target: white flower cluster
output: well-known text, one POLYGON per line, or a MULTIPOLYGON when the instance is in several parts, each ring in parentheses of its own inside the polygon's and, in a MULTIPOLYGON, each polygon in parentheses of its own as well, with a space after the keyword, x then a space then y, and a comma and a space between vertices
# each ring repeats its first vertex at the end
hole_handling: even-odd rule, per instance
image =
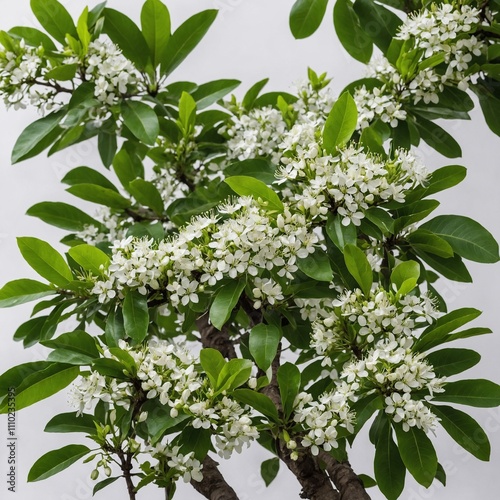
MULTIPOLYGON (((395 293, 386 291, 382 288, 374 288, 366 298, 360 289, 346 291, 337 299, 333 301, 334 309, 330 310, 330 315, 325 316, 325 311, 321 312, 320 319, 314 322, 312 326, 312 341, 311 346, 315 348, 318 354, 326 356, 334 355, 355 344, 363 346, 385 339, 391 334, 395 339, 404 338, 411 338, 416 334, 415 330, 430 323, 438 314, 431 299, 424 293, 419 297, 415 295, 406 295, 399 299, 395 293)), ((324 363, 329 364, 328 356, 324 363)), ((306 304, 305 309, 312 307, 306 304)))
POLYGON ((7 108, 23 109, 30 105, 37 107, 43 111, 49 111, 54 104, 55 89, 44 85, 43 77, 51 68, 48 61, 44 56, 44 47, 27 47, 23 39, 19 41, 11 39, 10 47, 4 47, 0 44, 0 94, 7 108))
POLYGON ((94 218, 104 226, 104 230, 94 225, 85 225, 84 229, 75 233, 76 237, 84 241, 85 243, 95 245, 104 241, 111 242, 118 240, 124 239, 128 228, 133 223, 133 219, 129 217, 125 218, 122 217, 116 213, 113 213, 109 207, 99 207, 94 216, 94 218))
POLYGON ((157 478, 161 480, 163 476, 168 474, 169 479, 176 481, 182 476, 184 482, 188 483, 192 480, 199 482, 203 479, 202 469, 203 465, 194 456, 194 452, 187 453, 186 455, 180 454, 180 446, 171 446, 165 443, 160 442, 153 446, 146 447, 144 453, 157 460, 157 462, 153 467, 157 474, 157 478))
POLYGON ((97 294, 101 303, 113 298, 125 287, 138 289, 140 293, 146 294, 148 289, 168 291, 170 301, 174 307, 198 302, 205 285, 213 286, 225 278, 234 279, 244 275, 254 277, 256 307, 260 307, 264 299, 273 304, 283 298, 280 285, 269 278, 261 277, 258 273, 275 270, 279 276, 293 279, 293 273, 298 269, 296 264, 297 258, 303 258, 314 252, 318 238, 303 215, 292 213, 286 206, 284 212, 272 217, 251 197, 242 197, 218 207, 220 215, 210 214, 196 217, 188 224, 180 229, 176 237, 156 243, 152 240, 128 238, 120 242, 115 242, 111 264, 105 272, 106 280, 97 278, 92 293, 97 294))
POLYGON ((352 392, 347 392, 344 390, 348 385, 340 383, 338 389, 322 394, 316 402, 310 394, 303 392, 299 393, 296 398, 294 404, 294 421, 299 424, 304 428, 304 434, 301 443, 303 447, 311 447, 311 451, 313 455, 318 455, 320 447, 327 451, 338 447, 338 442, 339 428, 342 428, 350 433, 354 431, 353 425, 354 419, 354 415, 349 408, 349 400, 354 397, 352 392))
POLYGON ((335 208, 345 225, 353 224, 359 226, 365 210, 374 205, 392 200, 403 203, 405 199, 405 192, 423 184, 430 173, 413 154, 403 150, 396 150, 393 160, 383 161, 376 155, 364 152, 361 148, 349 147, 340 151, 338 156, 324 155, 320 145, 312 143, 303 149, 297 146, 295 155, 282 158, 283 166, 277 171, 277 177, 282 181, 291 181, 289 189, 284 192, 296 209, 311 218, 319 217, 323 218, 335 208))

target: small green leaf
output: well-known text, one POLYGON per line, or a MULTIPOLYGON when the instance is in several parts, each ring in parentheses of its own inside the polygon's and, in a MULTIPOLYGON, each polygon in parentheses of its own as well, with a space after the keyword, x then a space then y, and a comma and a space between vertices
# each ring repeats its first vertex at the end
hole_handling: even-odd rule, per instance
POLYGON ((293 405, 296 397, 299 392, 301 384, 301 375, 299 370, 296 365, 288 362, 280 366, 277 373, 277 379, 281 397, 285 418, 288 418, 291 414, 293 410, 293 405))
POLYGON ((72 259, 84 269, 84 270, 89 271, 95 276, 101 276, 104 270, 108 267, 110 260, 108 255, 98 248, 87 244, 82 244, 70 248, 68 252, 72 259))
POLYGON ((427 488, 431 485, 435 477, 437 469, 437 457, 436 452, 432 443, 423 430, 411 426, 408 431, 405 432, 400 425, 395 425, 399 451, 404 464, 417 482, 427 488))
POLYGON ((200 355, 200 362, 203 369, 209 378, 213 388, 216 388, 218 378, 222 369, 226 363, 225 359, 219 351, 215 349, 211 348, 206 348, 201 350, 200 355))
POLYGON ((243 279, 239 280, 235 280, 224 286, 218 291, 210 308, 209 314, 211 323, 219 330, 221 330, 230 317, 233 310, 238 302, 247 282, 243 279))
POLYGON ((365 296, 369 296, 369 295, 373 281, 373 274, 368 260, 364 252, 356 246, 349 244, 344 247, 344 257, 345 263, 349 272, 354 278, 363 292, 365 296))
POLYGON ((439 419, 440 423, 452 438, 466 450, 480 460, 489 461, 491 450, 489 439, 484 431, 474 419, 464 412, 448 406, 443 406, 429 405, 431 410, 439 419))
POLYGON ((62 4, 56 0, 30 0, 31 8, 35 16, 46 31, 55 39, 63 45, 66 43, 66 34, 76 37, 77 33, 71 16, 62 4))
POLYGON ((451 280, 468 283, 472 283, 472 278, 460 256, 455 253, 453 257, 447 258, 443 258, 437 255, 433 255, 419 250, 416 252, 421 259, 445 277, 451 280))
POLYGON ((100 157, 103 164, 108 169, 112 163, 116 153, 117 149, 117 142, 116 135, 111 133, 107 133, 101 130, 98 135, 98 148, 100 157))
POLYGON ((146 0, 142 8, 141 15, 141 22, 142 32, 149 48, 151 58, 155 67, 160 65, 165 55, 170 37, 171 31, 171 24, 170 15, 167 7, 159 0, 146 0))
POLYGON ((10 29, 8 33, 15 36, 17 38, 22 39, 29 45, 33 47, 38 47, 41 45, 47 50, 51 51, 55 51, 57 50, 56 46, 50 37, 41 31, 35 28, 29 27, 24 27, 18 26, 10 29))
POLYGON ((222 79, 209 82, 198 86, 198 88, 191 94, 196 103, 198 109, 203 109, 215 103, 239 86, 241 82, 237 80, 222 79))
POLYGON ((118 477, 113 477, 107 478, 95 484, 94 488, 93 489, 92 496, 95 496, 95 494, 116 481, 122 477, 120 476, 116 476, 118 477))
POLYGON ((81 210, 68 204, 60 202, 41 202, 30 207, 26 213, 31 216, 37 217, 47 223, 66 230, 73 231, 83 231, 87 225, 93 226, 98 228, 102 225, 97 221, 81 210))
POLYGON ((149 322, 149 314, 147 302, 147 296, 142 295, 137 291, 130 291, 126 296, 123 305, 123 310, 124 326, 126 334, 137 343, 143 342, 147 334, 149 322))
POLYGON ((92 415, 83 413, 78 416, 74 411, 69 413, 65 413, 54 416, 47 424, 43 432, 60 433, 82 432, 88 434, 95 434, 96 430, 94 422, 94 418, 92 415))
POLYGON ((121 108, 123 119, 126 126, 132 133, 135 137, 146 144, 150 145, 154 145, 159 134, 159 124, 157 116, 153 109, 148 105, 138 101, 127 100, 122 103, 121 108))
POLYGON ((319 27, 323 19, 328 2, 328 0, 296 0, 290 13, 289 23, 292 34, 297 39, 301 39, 306 38, 313 34, 319 27))
POLYGON ((61 182, 70 186, 80 184, 85 184, 89 183, 119 192, 118 190, 111 181, 97 170, 84 166, 80 166, 69 171, 63 178, 61 182))
POLYGON ((75 63, 76 64, 68 64, 61 66, 56 67, 49 71, 43 76, 46 81, 50 80, 63 81, 69 81, 74 79, 79 65, 75 63))
POLYGON ((252 328, 249 339, 249 349, 258 367, 265 371, 270 367, 276 355, 279 343, 281 339, 281 332, 278 327, 271 325, 266 325, 261 323, 252 328))
POLYGON ((416 285, 420 275, 420 264, 412 260, 400 262, 393 270, 391 274, 391 283, 395 285, 397 291, 403 295, 410 292, 416 285))
POLYGON ((236 358, 229 361, 223 366, 217 381, 217 390, 216 394, 219 394, 225 391, 231 391, 235 389, 248 381, 249 377, 250 377, 253 364, 250 360, 236 358))
POLYGON ((72 273, 68 265, 62 256, 50 245, 44 241, 37 238, 29 237, 17 237, 18 246, 24 258, 28 263, 39 275, 58 286, 65 287, 73 278, 72 273))
POLYGON ((252 196, 262 205, 270 210, 281 212, 283 212, 284 207, 276 192, 269 188, 267 185, 255 178, 247 176, 235 176, 224 179, 224 180, 239 196, 252 196))
POLYGON ((246 176, 253 177, 263 182, 267 185, 272 184, 276 179, 275 174, 276 168, 270 161, 263 159, 255 159, 254 158, 232 163, 223 170, 226 177, 239 176, 246 176))
POLYGON ((149 207, 156 213, 161 215, 164 211, 164 204, 162 196, 154 184, 148 181, 141 179, 135 179, 128 184, 128 190, 141 205, 149 207))
POLYGON ((344 92, 335 103, 330 112, 326 121, 323 132, 323 141, 324 149, 329 153, 333 153, 337 148, 345 145, 349 140, 356 129, 358 114, 357 108, 354 100, 348 92, 344 92))
POLYGON ((364 212, 367 219, 373 223, 384 233, 394 233, 394 221, 391 216, 388 212, 380 208, 376 207, 371 207, 364 212))
POLYGON ((239 402, 250 406, 276 423, 279 422, 279 416, 275 405, 269 397, 261 393, 248 389, 238 389, 233 392, 234 398, 239 401, 239 402))
POLYGON ((55 290, 48 285, 31 279, 20 279, 6 283, 0 290, 0 308, 10 307, 32 301, 46 296, 56 294, 55 290))
POLYGON ((124 187, 127 188, 129 183, 137 178, 144 178, 144 168, 140 160, 136 155, 131 153, 124 148, 122 148, 114 158, 112 164, 113 164, 113 168, 117 176, 124 187))
POLYGON ((342 218, 338 214, 336 215, 328 214, 328 217, 326 225, 326 232, 331 241, 342 251, 346 244, 356 245, 357 235, 356 227, 352 224, 345 226, 342 223, 342 218))
POLYGON ((431 232, 424 229, 417 229, 409 234, 407 239, 415 250, 433 254, 446 259, 447 258, 453 257, 454 253, 453 249, 447 241, 431 232))
POLYGON ((297 259, 296 263, 299 269, 308 276, 318 281, 331 282, 333 278, 333 274, 329 259, 328 254, 324 253, 319 249, 305 258, 297 259))
POLYGON ((181 97, 179 103, 179 122, 185 138, 189 137, 193 132, 196 119, 196 111, 197 107, 196 103, 194 99, 190 94, 186 92, 182 92, 181 97))
POLYGON ((94 184, 86 183, 79 184, 76 184, 66 189, 66 191, 81 199, 102 205, 107 206, 111 208, 122 209, 128 208, 131 204, 130 200, 124 197, 114 190, 94 184))
POLYGON ((473 380, 462 380, 454 382, 450 382, 445 385, 445 392, 435 394, 433 401, 438 402, 442 401, 482 408, 493 408, 500 405, 500 386, 492 381, 481 379, 473 380))
POLYGON ((441 127, 435 123, 420 116, 416 122, 417 127, 423 140, 431 147, 444 156, 450 158, 454 158, 462 156, 462 151, 460 146, 452 136, 441 127))
POLYGON ((69 467, 70 466, 81 458, 88 454, 91 450, 87 447, 83 445, 69 445, 64 447, 47 453, 37 460, 30 470, 28 476, 28 482, 33 482, 45 479, 54 475, 69 467))
POLYGON ((426 359, 432 366, 437 376, 442 377, 446 376, 447 377, 460 373, 474 366, 479 362, 481 358, 480 354, 475 351, 469 349, 453 348, 446 348, 427 354, 426 359))
POLYGON ((61 349, 85 355, 91 358, 95 358, 99 357, 99 351, 96 346, 95 339, 90 335, 84 331, 80 330, 76 330, 61 335, 55 339, 42 341, 41 343, 46 347, 53 349, 61 349))
POLYGON ((261 470, 261 475, 266 485, 267 488, 271 483, 276 477, 279 471, 280 466, 280 462, 279 458, 275 457, 262 462, 260 472, 261 470))
POLYGON ((268 82, 270 78, 265 78, 255 84, 247 91, 242 100, 242 107, 248 111, 252 109, 255 102, 260 92, 265 86, 268 82))

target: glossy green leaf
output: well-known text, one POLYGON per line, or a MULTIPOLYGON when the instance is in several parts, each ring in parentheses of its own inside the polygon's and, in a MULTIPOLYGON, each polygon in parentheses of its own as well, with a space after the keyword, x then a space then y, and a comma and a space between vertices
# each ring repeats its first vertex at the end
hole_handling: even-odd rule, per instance
POLYGON ((400 425, 395 425, 398 446, 402 461, 417 482, 428 488, 432 483, 435 477, 437 469, 437 457, 436 452, 432 443, 423 430, 411 426, 408 431, 404 431, 400 425))
POLYGON ((147 302, 147 296, 142 295, 137 291, 130 291, 126 296, 123 305, 123 313, 125 333, 137 343, 143 341, 147 334, 149 322, 149 314, 147 302))
POLYGON ((391 281, 396 287, 399 291, 405 282, 412 279, 413 285, 412 289, 416 284, 420 276, 420 266, 418 262, 411 260, 407 261, 401 262, 392 270, 391 277, 391 281))
POLYGON ((462 151, 460 146, 452 136, 441 127, 435 123, 420 116, 419 116, 416 124, 422 138, 428 145, 444 156, 450 158, 454 158, 462 156, 462 151))
POLYGON ((149 48, 151 59, 155 67, 160 65, 165 55, 170 37, 171 27, 170 15, 167 7, 159 0, 146 0, 142 8, 141 15, 141 22, 142 32, 149 48))
POLYGON ((113 160, 113 168, 117 176, 124 187, 127 188, 129 183, 137 178, 141 178, 144 177, 144 169, 142 164, 138 157, 128 151, 123 147, 116 155, 113 160))
POLYGON ((0 308, 10 307, 42 298, 46 296, 56 294, 55 290, 48 285, 31 279, 19 279, 6 283, 0 290, 0 308))
POLYGON ((28 482, 33 482, 45 479, 54 475, 69 467, 70 466, 81 458, 88 454, 91 450, 87 447, 83 445, 74 445, 68 445, 59 449, 48 452, 37 460, 30 469, 28 476, 28 482))
POLYGON ((247 110, 251 110, 260 92, 265 86, 268 82, 270 78, 266 78, 261 80, 253 85, 245 94, 242 100, 242 104, 243 108, 247 110))
POLYGON ((193 133, 194 127, 196 120, 196 111, 197 107, 194 98, 190 94, 186 92, 182 92, 181 97, 179 101, 179 121, 180 127, 183 132, 184 137, 188 138, 193 133))
POLYGON ((301 271, 308 276, 318 281, 332 282, 333 274, 328 255, 328 254, 318 250, 304 258, 297 259, 296 264, 301 271))
POLYGON ((456 254, 451 258, 444 258, 418 250, 417 253, 419 257, 434 269, 447 278, 454 281, 470 283, 472 282, 472 278, 460 256, 456 254))
POLYGON ((438 405, 429 405, 431 410, 439 419, 440 423, 447 432, 457 443, 474 456, 480 460, 489 461, 491 450, 490 442, 486 434, 479 424, 471 417, 467 414, 450 406, 438 405))
POLYGON ((217 10, 205 10, 194 15, 184 22, 172 35, 169 42, 167 50, 161 66, 162 74, 167 75, 177 68, 182 61, 190 54, 202 39, 214 21, 217 15, 217 10))
POLYGON ((369 296, 369 295, 373 281, 373 275, 371 267, 365 253, 357 247, 349 244, 344 247, 344 257, 345 263, 349 272, 354 278, 363 292, 365 296, 369 296))
POLYGON ((433 368, 438 377, 446 376, 447 377, 460 373, 474 366, 479 362, 481 358, 480 354, 473 350, 457 348, 446 348, 427 354, 426 358, 433 368))
POLYGON ((66 189, 66 191, 81 199, 102 205, 107 206, 111 208, 122 209, 128 208, 131 204, 130 200, 124 197, 114 190, 97 185, 88 183, 83 183, 79 184, 76 184, 66 189))
POLYGON ((445 392, 435 394, 433 401, 438 402, 442 401, 482 408, 494 408, 500 405, 500 386, 492 381, 482 379, 476 379, 472 380, 462 380, 454 382, 450 382, 445 385, 445 392))
POLYGON ((128 184, 128 190, 141 205, 149 207, 158 214, 162 214, 164 210, 164 204, 162 196, 154 184, 148 181, 141 179, 135 179, 128 184))
POLYGON ((50 37, 41 31, 35 28, 22 26, 16 26, 18 27, 11 28, 8 33, 16 37, 24 40, 28 46, 37 47, 41 45, 47 50, 51 51, 55 51, 57 50, 56 46, 50 37))
POLYGON ((279 328, 273 325, 267 325, 262 323, 253 327, 250 332, 249 343, 249 349, 258 367, 265 371, 270 367, 273 361, 276 356, 278 347, 281 339, 281 332, 279 328))
POLYGON ((110 257, 98 248, 92 245, 82 244, 70 248, 68 252, 72 259, 84 269, 84 270, 89 271, 95 276, 101 276, 103 272, 108 266, 110 262, 110 257))
POLYGON ((351 0, 337 0, 335 3, 333 17, 335 30, 340 41, 347 52, 355 59, 366 64, 370 61, 373 49, 372 41, 362 28, 358 16, 354 10, 351 0))
POLYGON ((154 400, 149 400, 143 405, 141 409, 148 412, 148 417, 145 423, 153 445, 166 434, 168 434, 179 428, 177 427, 191 417, 181 411, 175 418, 170 415, 170 407, 167 405, 162 405, 157 398, 154 400))
POLYGON ((328 0, 296 0, 290 13, 289 23, 292 34, 297 39, 301 39, 306 38, 313 34, 319 27, 323 19, 328 2, 328 0))
POLYGON ((443 258, 448 258, 453 257, 454 253, 453 249, 449 243, 444 239, 431 232, 424 229, 417 229, 408 235, 407 239, 411 245, 417 252, 420 251, 436 255, 443 258))
POLYGON ((365 216, 369 221, 373 223, 385 234, 394 232, 394 221, 391 216, 388 212, 380 208, 376 207, 371 207, 365 211, 365 216))
POLYGON ((357 235, 356 227, 352 224, 346 226, 342 224, 342 218, 337 214, 335 215, 329 214, 325 228, 328 236, 333 243, 342 251, 347 244, 356 245, 357 235))
POLYGON ((59 123, 64 115, 64 111, 60 110, 37 120, 26 127, 17 140, 14 146, 11 159, 12 163, 14 164, 32 157, 36 156, 49 146, 56 138, 60 133, 59 123))
POLYGON ((284 415, 286 419, 291 415, 295 399, 301 387, 301 374, 297 366, 290 362, 286 362, 278 368, 277 379, 280 392, 284 415))
POLYGON ((62 4, 56 0, 31 0, 30 2, 31 8, 36 18, 47 32, 55 39, 62 44, 66 44, 66 34, 76 37, 77 33, 71 16, 62 4))
POLYGON ((96 430, 94 422, 94 418, 92 415, 83 413, 77 416, 77 413, 73 412, 65 413, 54 416, 46 425, 44 432, 57 433, 63 433, 80 432, 88 434, 95 434, 96 430))
POLYGON ((433 232, 448 242, 456 253, 462 257, 474 261, 484 263, 496 263, 499 259, 499 248, 498 244, 491 234, 479 223, 465 216, 453 215, 441 215, 422 225, 420 228, 433 232))
POLYGON ((109 168, 112 163, 116 153, 117 149, 117 139, 115 134, 100 131, 98 135, 98 149, 101 160, 106 168, 109 168))
POLYGON ((96 483, 93 489, 92 493, 93 497, 95 494, 103 489, 109 485, 113 483, 119 479, 121 479, 121 475, 116 477, 110 477, 96 483))
POLYGON ((356 129, 358 114, 357 108, 354 100, 348 92, 344 92, 337 100, 331 110, 326 121, 323 132, 323 146, 328 153, 333 153, 337 147, 341 147, 347 143, 356 129))
POLYGON ((239 176, 244 176, 253 177, 263 182, 268 185, 272 184, 276 179, 275 174, 276 168, 270 161, 263 159, 255 159, 254 158, 232 163, 227 167, 225 168, 224 173, 226 177, 239 176))
POLYGON ((235 389, 248 381, 249 377, 250 377, 253 364, 250 360, 236 358, 229 361, 223 366, 221 371, 219 374, 217 382, 217 395, 225 391, 231 391, 235 389))
POLYGON ((234 192, 241 196, 252 196, 262 205, 268 209, 280 212, 282 212, 284 208, 282 202, 276 193, 261 181, 255 178, 247 176, 234 176, 225 179, 224 182, 228 184, 234 192))
POLYGON ((76 64, 67 64, 63 66, 58 66, 49 71, 43 76, 46 81, 50 80, 63 81, 70 81, 74 79, 79 65, 75 63, 76 64))
POLYGON ((266 486, 269 486, 276 477, 279 471, 280 465, 280 459, 276 457, 269 459, 262 462, 260 470, 262 479, 263 479, 266 486))
POLYGON ((138 101, 127 100, 122 103, 121 107, 124 123, 136 138, 148 145, 154 145, 159 134, 159 124, 157 116, 153 109, 148 105, 138 101))
POLYGON ((248 405, 275 422, 279 422, 279 416, 276 407, 269 397, 264 394, 248 389, 236 389, 233 393, 234 398, 241 403, 248 405))
POLYGON ((135 23, 124 14, 114 9, 106 8, 104 11, 104 26, 103 30, 110 38, 113 42, 119 46, 122 51, 124 56, 131 60, 136 66, 140 70, 144 69, 147 65, 149 60, 149 47, 143 35, 135 23))
POLYGON ((68 265, 62 256, 51 245, 40 239, 31 237, 18 237, 17 241, 19 249, 23 257, 34 270, 41 276, 50 282, 58 286, 64 287, 70 281, 73 279, 72 273, 68 265))
POLYGON ((118 190, 110 180, 98 171, 85 166, 80 166, 69 171, 63 178, 61 182, 70 186, 81 184, 91 184, 100 186, 118 192, 118 190))
POLYGON ((198 109, 203 109, 215 103, 239 86, 241 82, 238 80, 222 79, 209 82, 198 86, 198 88, 191 94, 196 103, 198 109))
POLYGON ((200 362, 203 369, 211 381, 212 387, 216 387, 218 378, 220 373, 226 362, 224 358, 221 353, 217 350, 212 348, 205 348, 200 351, 200 362))
POLYGON ((99 357, 99 351, 96 345, 95 339, 90 335, 84 331, 80 330, 76 330, 71 332, 65 333, 59 336, 55 339, 42 341, 41 343, 46 347, 53 349, 61 349, 85 355, 91 358, 95 358, 99 357))
POLYGON ((236 306, 247 282, 243 279, 238 280, 234 280, 222 287, 220 289, 217 293, 211 306, 209 314, 211 323, 219 330, 221 330, 230 317, 233 310, 236 306))

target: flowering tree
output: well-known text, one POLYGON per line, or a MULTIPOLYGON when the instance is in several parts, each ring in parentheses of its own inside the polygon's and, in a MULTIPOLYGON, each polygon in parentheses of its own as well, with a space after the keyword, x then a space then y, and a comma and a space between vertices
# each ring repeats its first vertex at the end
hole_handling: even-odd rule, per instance
MULTIPOLYGON (((217 468, 214 453, 227 460, 253 442, 268 450, 271 458, 262 464, 262 476, 269 485, 282 462, 301 483, 303 499, 369 499, 366 489, 375 486, 390 500, 401 496, 407 471, 423 486, 447 479, 428 434, 441 425, 457 443, 480 460, 489 460, 489 439, 475 420, 454 405, 500 406, 500 386, 492 382, 455 377, 480 361, 474 350, 445 346, 449 342, 491 332, 483 327, 460 329, 481 314, 471 307, 450 311, 434 286, 437 279, 471 282, 464 260, 493 264, 499 260, 498 244, 479 223, 460 215, 430 216, 440 203, 430 197, 463 181, 466 169, 449 165, 431 172, 419 160, 416 148, 422 140, 448 158, 460 156, 460 145, 433 120, 441 118, 466 119, 473 106, 468 90, 476 92, 489 127, 500 136, 498 15, 496 2, 423 3, 416 1, 337 0, 333 9, 337 35, 351 56, 368 64, 367 78, 352 83, 336 98, 325 75, 309 70, 308 81, 291 93, 263 92, 267 79, 254 84, 240 100, 228 96, 240 83, 232 79, 199 84, 171 81, 170 75, 195 48, 216 19, 216 10, 202 11, 172 30, 168 8, 158 0, 145 1, 139 26, 125 15, 102 4, 83 11, 76 24, 58 0, 30 0, 33 11, 44 30, 19 26, 0 34, 0 92, 8 107, 36 106, 44 116, 22 131, 12 154, 14 164, 48 150, 50 154, 95 137, 105 170, 77 166, 63 178, 69 193, 100 206, 94 216, 63 202, 42 202, 31 207, 28 213, 67 232, 61 241, 69 247, 64 257, 47 242, 29 236, 17 239, 22 256, 44 281, 21 279, 6 283, 0 291, 0 307, 36 301, 32 316, 13 335, 27 347, 40 344, 52 350, 46 359, 13 367, 0 376, 0 412, 9 411, 11 393, 19 410, 70 387, 73 411, 54 416, 46 426, 47 432, 82 432, 94 445, 69 444, 42 456, 30 469, 29 482, 50 477, 81 459, 94 464, 95 493, 122 477, 131 500, 150 482, 173 498, 180 477, 209 499, 238 498, 217 468), (355 473, 348 462, 348 450, 364 425, 370 426, 375 478, 355 473), (67 332, 68 319, 76 320, 79 326, 67 332), (403 11, 400 17, 381 4, 403 11), (382 55, 371 56, 374 44, 382 55)), ((290 14, 290 28, 297 39, 312 35, 323 18, 328 0, 297 0, 290 14)))

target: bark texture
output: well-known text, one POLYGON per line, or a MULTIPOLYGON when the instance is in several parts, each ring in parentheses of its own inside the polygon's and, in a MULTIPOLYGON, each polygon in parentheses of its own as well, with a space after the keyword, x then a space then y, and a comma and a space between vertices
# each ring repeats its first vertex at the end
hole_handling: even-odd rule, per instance
POLYGON ((203 460, 203 480, 199 482, 192 480, 191 484, 194 488, 197 491, 209 500, 239 500, 234 490, 227 483, 220 472, 217 467, 218 463, 208 456, 203 460))
POLYGON ((201 343, 204 348, 213 348, 218 350, 226 358, 231 359, 236 358, 236 354, 234 346, 229 336, 227 327, 225 325, 220 331, 209 322, 209 314, 206 313, 195 321, 201 337, 201 343))

